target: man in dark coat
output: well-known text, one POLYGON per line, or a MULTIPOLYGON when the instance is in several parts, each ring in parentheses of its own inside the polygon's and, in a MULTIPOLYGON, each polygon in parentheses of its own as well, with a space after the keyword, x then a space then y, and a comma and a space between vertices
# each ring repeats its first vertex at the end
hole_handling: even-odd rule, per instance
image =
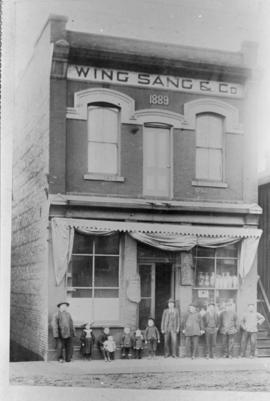
POLYGON ((219 329, 220 319, 219 321, 219 316, 215 309, 215 304, 211 303, 208 305, 208 309, 203 318, 204 327, 205 331, 206 349, 206 354, 207 360, 210 356, 210 358, 214 358, 215 356, 215 352, 217 333, 219 329))
POLYGON ((163 311, 162 319, 161 324, 161 331, 164 335, 164 339, 165 357, 168 357, 170 354, 170 348, 172 357, 176 358, 177 340, 177 335, 180 329, 180 319, 179 312, 177 308, 175 308, 175 303, 173 299, 169 299, 168 304, 168 308, 163 311))
POLYGON ((183 320, 183 333, 186 338, 186 354, 188 355, 189 352, 191 352, 191 358, 194 359, 197 353, 198 347, 199 336, 204 333, 203 327, 203 323, 201 315, 196 309, 195 305, 191 304, 189 306, 188 312, 185 316, 183 320))
POLYGON ((69 303, 67 302, 62 302, 57 305, 58 311, 53 317, 52 323, 53 335, 56 340, 57 356, 59 362, 63 362, 64 358, 63 357, 63 350, 65 350, 65 358, 66 362, 70 362, 72 357, 73 351, 73 338, 75 334, 72 318, 70 314, 67 310, 69 303))
POLYGON ((226 310, 220 314, 220 332, 222 335, 222 342, 224 357, 228 358, 232 358, 233 356, 234 341, 235 335, 239 329, 239 323, 237 315, 234 309, 235 307, 234 302, 228 302, 226 306, 226 310))

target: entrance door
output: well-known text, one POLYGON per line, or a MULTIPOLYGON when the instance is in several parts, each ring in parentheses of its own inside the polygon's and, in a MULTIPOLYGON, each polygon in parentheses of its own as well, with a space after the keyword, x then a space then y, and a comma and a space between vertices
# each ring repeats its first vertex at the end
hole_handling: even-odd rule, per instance
POLYGON ((171 197, 171 156, 170 133, 170 129, 166 127, 150 125, 152 126, 145 126, 143 136, 143 194, 147 195, 167 197, 171 197))
MULTIPOLYGON (((174 281, 172 271, 172 263, 146 263, 139 265, 139 270, 141 282, 141 301, 139 305, 139 327, 142 329, 146 329, 148 318, 152 316, 155 320, 156 326, 160 332, 160 328, 163 310, 167 307, 168 300, 173 294, 174 281)), ((163 351, 163 336, 161 336, 161 345, 158 351, 163 351)))

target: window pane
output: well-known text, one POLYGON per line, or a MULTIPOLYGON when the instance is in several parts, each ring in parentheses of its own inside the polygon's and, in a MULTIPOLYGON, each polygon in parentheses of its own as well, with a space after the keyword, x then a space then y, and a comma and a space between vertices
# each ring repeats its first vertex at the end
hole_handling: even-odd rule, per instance
POLYGON ((196 289, 192 291, 192 302, 195 304, 199 311, 200 310, 204 309, 205 310, 207 309, 207 305, 211 302, 214 302, 214 296, 215 298, 214 290, 199 290, 196 289))
POLYGON ((208 140, 209 132, 209 118, 207 114, 197 115, 196 126, 196 145, 199 146, 207 148, 209 144, 209 138, 208 140))
POLYGON ((113 144, 99 143, 92 142, 88 142, 88 171, 91 172, 96 173, 113 174, 117 174, 118 170, 117 155, 118 152, 117 145, 113 144))
POLYGON ((235 245, 228 245, 230 246, 220 247, 222 248, 217 248, 216 252, 216 256, 219 257, 232 257, 236 258, 238 256, 237 253, 237 246, 235 245))
POLYGON ((140 267, 140 271, 141 289, 141 297, 151 297, 151 266, 146 265, 140 267))
POLYGON ((209 173, 209 179, 219 181, 223 180, 222 179, 222 151, 220 150, 213 149, 209 149, 208 158, 209 156, 209 170, 208 175, 209 173))
POLYGON ((88 113, 88 136, 89 140, 93 141, 102 142, 118 142, 118 117, 119 113, 118 109, 109 108, 103 107, 90 107, 88 113))
POLYGON ((76 291, 73 291, 72 294, 72 298, 91 298, 92 296, 92 290, 90 289, 76 289, 76 291))
POLYGON ((92 257, 82 256, 73 256, 72 259, 72 286, 77 287, 91 287, 92 285, 92 257))
POLYGON ((118 255, 119 253, 119 234, 118 233, 105 236, 95 237, 95 254, 113 254, 118 255))
POLYGON ((119 279, 118 275, 119 269, 119 257, 100 256, 96 256, 95 259, 95 287, 118 287, 119 283, 119 279))
POLYGON ((196 258, 196 286, 199 287, 214 287, 215 283, 214 266, 214 259, 203 258, 196 258))
POLYGON ((209 116, 209 122, 208 147, 211 148, 222 148, 223 146, 223 138, 222 140, 223 132, 223 119, 219 117, 215 116, 209 116))
POLYGON ((92 254, 93 248, 93 240, 91 236, 86 235, 75 232, 73 249, 73 253, 80 253, 84 254, 85 253, 92 254))
POLYGON ((205 149, 197 148, 196 153, 196 178, 199 179, 207 179, 209 178, 208 169, 208 149, 205 149))
POLYGON ((215 249, 213 248, 207 248, 201 247, 197 247, 197 249, 195 249, 194 255, 200 256, 207 257, 214 257, 215 255, 215 249))
POLYGON ((95 289, 95 298, 118 298, 119 296, 119 290, 117 289, 95 289))

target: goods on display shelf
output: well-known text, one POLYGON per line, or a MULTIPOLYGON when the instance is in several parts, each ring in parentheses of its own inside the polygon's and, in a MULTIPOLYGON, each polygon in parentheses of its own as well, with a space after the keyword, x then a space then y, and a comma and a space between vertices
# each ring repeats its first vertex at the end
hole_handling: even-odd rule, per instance
POLYGON ((238 279, 237 275, 232 275, 228 272, 220 274, 216 274, 212 272, 211 274, 202 272, 198 272, 198 277, 197 281, 198 287, 210 288, 225 289, 237 289, 238 287, 238 279))

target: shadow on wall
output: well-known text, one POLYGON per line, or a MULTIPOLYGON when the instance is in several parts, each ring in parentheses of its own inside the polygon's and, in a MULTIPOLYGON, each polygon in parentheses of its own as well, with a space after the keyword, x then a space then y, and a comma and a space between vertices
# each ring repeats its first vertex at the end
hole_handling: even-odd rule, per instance
POLYGON ((10 362, 14 362, 33 361, 43 361, 44 359, 39 355, 38 355, 30 350, 11 340, 10 345, 10 362))

